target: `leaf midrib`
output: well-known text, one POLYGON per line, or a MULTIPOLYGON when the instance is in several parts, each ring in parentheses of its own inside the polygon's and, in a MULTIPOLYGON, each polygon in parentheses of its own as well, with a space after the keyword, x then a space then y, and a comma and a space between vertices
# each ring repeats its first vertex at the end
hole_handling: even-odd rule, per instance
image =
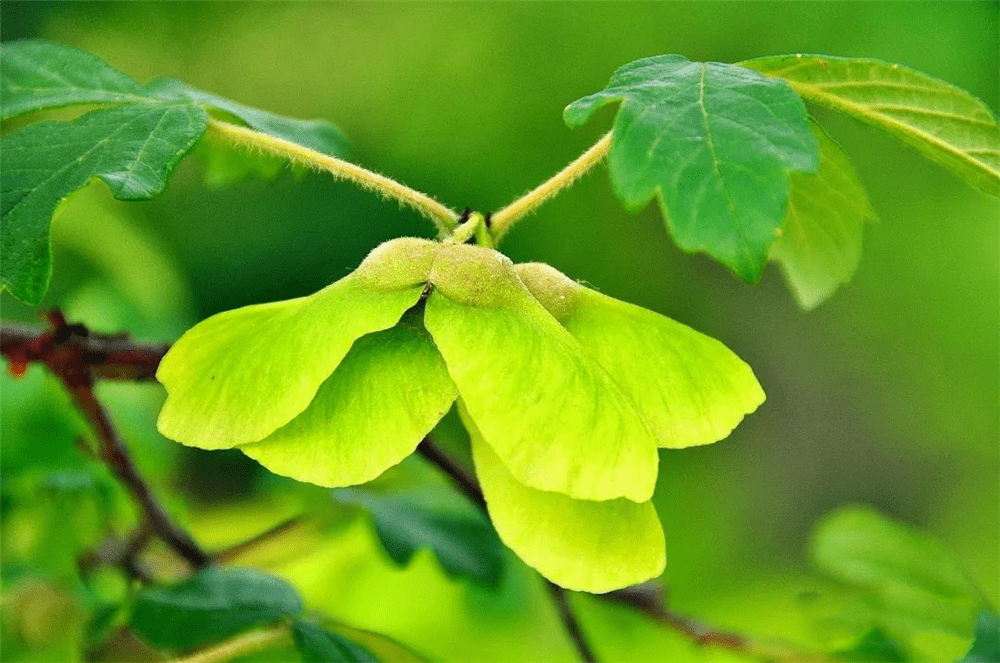
POLYGON ((729 208, 731 216, 737 225, 741 240, 739 244, 739 250, 752 266, 755 262, 747 246, 748 242, 748 236, 742 218, 737 214, 735 202, 730 193, 719 168, 719 162, 715 148, 704 98, 705 88, 705 80, 707 69, 705 63, 700 64, 701 72, 699 82, 699 96, 698 103, 702 116, 706 134, 708 149, 712 159, 713 171, 719 180, 729 208))
MULTIPOLYGON (((836 110, 866 118, 873 122, 899 131, 904 134, 916 137, 939 148, 978 170, 994 177, 1000 179, 1000 171, 993 170, 985 163, 970 156, 968 152, 914 126, 872 109, 867 105, 851 101, 837 95, 825 92, 822 87, 805 83, 788 78, 783 79, 800 95, 812 101, 826 105, 836 110)), ((971 121, 967 118, 962 119, 966 121, 971 121)))

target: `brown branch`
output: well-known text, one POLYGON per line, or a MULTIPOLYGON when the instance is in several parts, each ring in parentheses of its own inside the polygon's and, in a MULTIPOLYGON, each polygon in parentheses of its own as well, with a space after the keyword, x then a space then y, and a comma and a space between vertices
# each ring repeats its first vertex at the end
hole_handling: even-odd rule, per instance
POLYGON ((106 335, 90 333, 83 325, 69 325, 64 322, 63 326, 49 330, 36 326, 4 324, 0 332, 0 352, 9 359, 11 371, 18 376, 30 362, 38 362, 48 364, 58 355, 65 355, 89 368, 92 376, 97 379, 128 381, 153 381, 159 362, 169 348, 169 344, 137 343, 125 335, 106 335))
POLYGON ((585 663, 596 663, 597 660, 581 629, 575 614, 568 600, 565 589, 547 580, 545 583, 553 599, 562 622, 581 659, 585 663))
POLYGON ((230 561, 241 554, 302 524, 305 519, 301 516, 293 516, 260 533, 241 542, 229 546, 212 553, 212 557, 215 562, 222 563, 230 561))
POLYGON ((431 463, 435 465, 450 478, 464 496, 471 501, 485 513, 487 509, 486 501, 477 480, 463 467, 452 458, 443 452, 428 436, 417 446, 417 452, 431 463))
POLYGON ((153 532, 195 568, 207 566, 212 560, 186 532, 173 522, 154 496, 133 462, 129 452, 94 393, 95 378, 105 373, 95 367, 108 367, 107 373, 120 380, 122 375, 135 375, 137 379, 150 379, 155 373, 156 352, 142 346, 132 347, 126 337, 91 336, 83 325, 70 325, 58 310, 48 313, 51 329, 35 336, 25 336, 24 331, 4 327, 0 351, 10 360, 12 373, 18 374, 30 362, 41 362, 58 377, 94 431, 99 442, 98 454, 140 507, 153 532), (123 370, 121 362, 127 358, 137 361, 135 369, 123 370))
POLYGON ((687 617, 675 613, 668 609, 664 601, 662 589, 656 583, 648 582, 618 590, 602 595, 603 599, 627 605, 662 623, 666 624, 683 633, 698 645, 715 645, 739 651, 748 651, 750 642, 744 636, 705 625, 687 617))

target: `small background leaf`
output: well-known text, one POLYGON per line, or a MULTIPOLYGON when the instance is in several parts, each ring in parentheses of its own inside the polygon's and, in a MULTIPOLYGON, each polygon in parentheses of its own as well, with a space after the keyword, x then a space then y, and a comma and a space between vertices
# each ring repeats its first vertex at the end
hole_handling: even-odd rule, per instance
POLYGON ((474 507, 445 488, 402 491, 394 493, 381 493, 362 488, 332 490, 333 498, 341 503, 360 506, 371 513, 379 538, 390 557, 399 565, 406 565, 419 548, 431 548, 446 571, 454 575, 467 576, 491 587, 498 585, 503 569, 502 545, 488 520, 474 507))
POLYGON ((154 646, 172 649, 183 649, 206 643, 220 641, 255 626, 300 613, 302 609, 301 599, 295 589, 283 580, 253 570, 236 568, 225 569, 212 567, 202 570, 186 581, 166 587, 149 589, 139 594, 136 600, 131 622, 132 628, 154 646))
POLYGON ((992 611, 985 610, 978 615, 975 630, 975 639, 969 652, 963 657, 959 663, 1000 663, 1000 617, 992 611))
POLYGON ((933 631, 959 638, 971 637, 973 620, 979 601, 976 591, 953 560, 930 537, 891 521, 873 510, 859 507, 849 507, 834 512, 821 521, 813 535, 811 557, 818 570, 852 588, 862 601, 863 607, 856 610, 858 614, 866 611, 873 620, 882 620, 896 636, 933 631))
POLYGON ((301 654, 303 663, 378 663, 378 659, 370 652, 346 638, 312 623, 301 620, 296 620, 293 625, 292 634, 297 648, 301 654))
POLYGON ((846 153, 814 122, 813 131, 819 146, 819 169, 815 174, 791 173, 791 189, 786 216, 781 228, 781 234, 771 247, 770 258, 779 264, 800 306, 805 309, 813 309, 829 297, 838 286, 848 281, 854 273, 860 260, 864 221, 877 219, 865 191, 846 153))
POLYGON ((657 193, 675 241, 686 251, 706 251, 747 281, 757 281, 766 263, 768 249, 785 214, 789 186, 787 170, 814 172, 817 166, 817 150, 801 99, 785 84, 774 85, 764 76, 745 76, 740 67, 717 63, 694 63, 674 54, 637 60, 618 69, 605 89, 568 105, 563 115, 570 127, 582 124, 602 105, 622 101, 615 123, 610 158, 611 177, 617 195, 629 209, 640 209, 657 193))
POLYGON ((984 103, 960 88, 900 65, 869 59, 855 59, 810 55, 796 55, 754 59, 739 64, 755 71, 784 80, 806 100, 829 107, 884 130, 928 157, 940 163, 987 193, 1000 196, 1000 128, 994 115, 984 103))

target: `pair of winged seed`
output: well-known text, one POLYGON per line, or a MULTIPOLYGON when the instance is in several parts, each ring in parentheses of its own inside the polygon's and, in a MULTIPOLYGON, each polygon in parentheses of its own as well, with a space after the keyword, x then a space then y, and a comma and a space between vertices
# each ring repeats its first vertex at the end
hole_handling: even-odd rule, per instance
POLYGON ((502 540, 532 567, 563 587, 601 593, 656 577, 665 567, 665 540, 651 500, 657 475, 658 448, 680 448, 718 441, 765 398, 749 367, 719 342, 663 316, 587 289, 545 264, 513 264, 506 256, 485 247, 402 238, 378 246, 353 273, 309 297, 242 308, 210 317, 187 332, 163 359, 157 376, 169 393, 157 425, 165 436, 206 450, 237 447, 273 472, 323 486, 336 487, 365 483, 408 456, 456 401, 471 438, 475 465, 492 520, 502 540))

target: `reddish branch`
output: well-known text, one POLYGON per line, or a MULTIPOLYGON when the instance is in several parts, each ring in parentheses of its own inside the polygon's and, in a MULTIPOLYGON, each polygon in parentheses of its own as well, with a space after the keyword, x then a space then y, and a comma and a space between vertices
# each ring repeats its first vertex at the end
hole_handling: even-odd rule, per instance
POLYGON ((0 340, 0 352, 9 359, 11 372, 18 376, 30 362, 42 363, 59 378, 94 431, 98 440, 100 457, 140 507, 153 532, 195 568, 207 566, 212 560, 186 532, 173 522, 153 494, 132 460, 130 454, 94 393, 95 378, 102 377, 113 379, 148 380, 155 374, 156 365, 168 346, 142 346, 133 344, 124 336, 93 336, 81 325, 69 325, 59 310, 47 314, 52 327, 47 331, 31 333, 24 329, 4 326, 0 340))
POLYGON ((153 381, 159 362, 169 348, 169 344, 151 344, 137 343, 125 335, 103 335, 90 333, 83 325, 69 325, 58 315, 63 324, 47 331, 37 327, 6 324, 0 330, 0 347, 10 363, 10 370, 16 375, 20 375, 32 361, 50 365, 54 363, 72 363, 86 367, 93 378, 124 381, 153 381))

